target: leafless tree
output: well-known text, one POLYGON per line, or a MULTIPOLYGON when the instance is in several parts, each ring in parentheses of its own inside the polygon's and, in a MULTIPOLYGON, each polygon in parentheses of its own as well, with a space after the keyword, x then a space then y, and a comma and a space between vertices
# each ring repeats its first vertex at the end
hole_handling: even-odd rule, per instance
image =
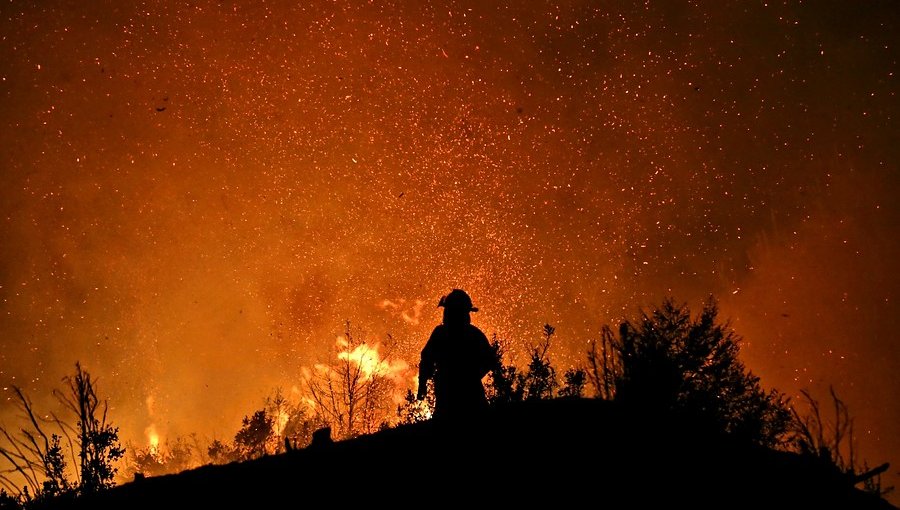
POLYGON ((588 362, 588 368, 587 375, 599 398, 607 400, 613 400, 615 393, 615 382, 621 375, 620 359, 617 355, 616 340, 612 330, 605 324, 601 331, 599 352, 596 340, 592 340, 587 354, 588 362))
POLYGON ((341 351, 336 361, 318 365, 309 374, 306 382, 315 413, 320 420, 330 425, 337 436, 341 438, 353 437, 362 433, 374 432, 391 414, 391 398, 392 383, 384 374, 376 352, 365 343, 354 336, 349 321, 345 324, 345 336, 340 345, 341 351))

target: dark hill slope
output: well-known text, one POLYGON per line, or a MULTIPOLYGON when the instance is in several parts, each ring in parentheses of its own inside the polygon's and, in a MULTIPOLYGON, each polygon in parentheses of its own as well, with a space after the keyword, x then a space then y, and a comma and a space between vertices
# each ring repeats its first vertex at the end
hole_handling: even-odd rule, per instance
POLYGON ((545 503, 554 508, 573 505, 601 508, 894 508, 882 500, 859 491, 828 470, 793 454, 738 444, 716 434, 702 433, 684 419, 644 416, 599 400, 559 400, 528 403, 490 412, 481 423, 455 426, 429 423, 400 427, 357 439, 227 466, 208 466, 175 475, 146 479, 120 486, 100 496, 78 502, 77 508, 283 508, 385 506, 444 508, 460 504, 470 508, 523 506, 530 509, 545 503))

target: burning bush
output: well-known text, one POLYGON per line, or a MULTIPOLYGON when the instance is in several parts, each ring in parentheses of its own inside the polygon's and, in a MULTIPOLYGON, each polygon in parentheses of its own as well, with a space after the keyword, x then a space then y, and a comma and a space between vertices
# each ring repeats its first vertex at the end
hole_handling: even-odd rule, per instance
POLYGON ((375 431, 394 420, 394 406, 402 402, 409 383, 416 381, 408 364, 401 360, 389 360, 381 357, 379 343, 370 344, 355 338, 347 321, 344 336, 338 338, 336 344, 337 353, 336 360, 326 364, 316 364, 312 370, 305 369, 304 374, 308 395, 306 400, 318 419, 331 426, 334 433, 341 439, 375 431))

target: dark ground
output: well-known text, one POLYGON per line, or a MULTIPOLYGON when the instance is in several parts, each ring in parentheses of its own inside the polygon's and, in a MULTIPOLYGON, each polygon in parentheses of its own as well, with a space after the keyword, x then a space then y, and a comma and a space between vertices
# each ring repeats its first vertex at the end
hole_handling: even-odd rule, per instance
POLYGON ((592 400, 552 400, 523 404, 489 413, 479 424, 457 425, 430 423, 399 427, 356 439, 225 466, 207 466, 179 474, 141 480, 117 487, 98 497, 78 502, 74 508, 301 508, 358 506, 415 508, 464 506, 470 508, 522 506, 526 508, 578 506, 605 508, 812 508, 893 509, 887 502, 856 489, 834 472, 793 454, 737 444, 727 438, 697 431, 695 426, 673 417, 640 415, 607 402, 592 400))

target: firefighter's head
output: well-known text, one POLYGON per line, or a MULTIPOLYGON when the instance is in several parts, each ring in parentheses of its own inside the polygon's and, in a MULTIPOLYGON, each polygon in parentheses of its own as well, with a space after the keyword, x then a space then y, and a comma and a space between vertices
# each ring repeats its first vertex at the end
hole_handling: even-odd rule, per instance
POLYGON ((440 299, 438 306, 444 308, 443 315, 443 322, 447 324, 471 323, 470 312, 478 312, 478 308, 473 306, 470 296, 464 291, 460 289, 453 289, 450 293, 440 299))

